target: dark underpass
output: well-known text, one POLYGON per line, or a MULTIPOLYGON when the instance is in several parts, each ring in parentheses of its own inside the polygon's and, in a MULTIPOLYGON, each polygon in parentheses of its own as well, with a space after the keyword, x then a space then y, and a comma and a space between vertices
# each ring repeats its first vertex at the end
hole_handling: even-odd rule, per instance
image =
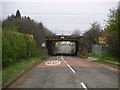
POLYGON ((46 44, 48 51, 48 55, 57 56, 58 55, 69 56, 73 56, 77 55, 79 48, 79 38, 81 37, 71 36, 66 36, 60 35, 58 36, 46 37, 46 44))

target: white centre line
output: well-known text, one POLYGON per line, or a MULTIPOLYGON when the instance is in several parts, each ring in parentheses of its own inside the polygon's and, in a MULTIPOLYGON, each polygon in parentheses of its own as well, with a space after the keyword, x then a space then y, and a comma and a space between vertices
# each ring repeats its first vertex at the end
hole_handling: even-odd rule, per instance
MULTIPOLYGON (((64 59, 62 55, 61 58, 67 65, 72 71, 74 74, 75 72, 75 70, 68 64, 67 63, 64 59)), ((82 82, 81 81, 81 85, 85 90, 89 90, 88 89, 84 83, 82 82)), ((69 57, 69 59, 70 59, 70 58, 69 57)))
POLYGON ((81 82, 81 86, 86 90, 88 90, 86 86, 83 82, 81 82))
MULTIPOLYGON (((67 66, 71 69, 74 74, 75 72, 75 71, 68 63, 67 66)), ((62 55, 61 58, 65 63, 67 63, 64 59, 62 55)))
POLYGON ((63 56, 61 56, 61 59, 64 60, 63 56))
POLYGON ((72 67, 68 64, 66 65, 71 69, 74 74, 75 72, 72 67))
POLYGON ((68 63, 66 61, 63 62, 68 63))

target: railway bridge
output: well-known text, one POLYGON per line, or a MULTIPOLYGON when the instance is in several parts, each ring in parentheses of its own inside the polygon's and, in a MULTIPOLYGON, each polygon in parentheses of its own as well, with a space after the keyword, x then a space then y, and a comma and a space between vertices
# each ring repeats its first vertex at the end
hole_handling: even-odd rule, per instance
POLYGON ((74 36, 60 35, 56 35, 58 36, 54 36, 46 37, 46 46, 48 50, 48 55, 68 55, 66 56, 73 55, 71 56, 77 55, 79 48, 79 41, 80 37, 83 37, 81 36, 74 36), (76 52, 67 54, 65 53, 59 53, 55 54, 53 50, 54 49, 53 45, 54 46, 56 42, 58 42, 59 41, 65 41, 74 42, 75 44, 75 51, 76 52))

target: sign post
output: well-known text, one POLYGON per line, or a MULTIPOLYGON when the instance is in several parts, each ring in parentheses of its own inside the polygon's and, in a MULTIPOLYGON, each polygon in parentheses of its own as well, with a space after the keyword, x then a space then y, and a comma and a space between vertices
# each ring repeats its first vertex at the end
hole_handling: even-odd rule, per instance
POLYGON ((99 37, 99 44, 101 44, 102 46, 102 55, 101 55, 103 58, 103 46, 105 43, 106 45, 106 37, 99 37))
POLYGON ((27 35, 26 38, 27 36, 28 46, 28 58, 30 58, 31 57, 30 52, 30 41, 31 43, 33 39, 33 35, 27 35))

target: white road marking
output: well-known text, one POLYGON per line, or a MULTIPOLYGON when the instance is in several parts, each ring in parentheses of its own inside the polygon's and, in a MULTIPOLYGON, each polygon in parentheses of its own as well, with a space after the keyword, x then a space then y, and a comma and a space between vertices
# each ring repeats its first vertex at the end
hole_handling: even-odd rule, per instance
POLYGON ((54 61, 49 61, 44 64, 48 65, 59 65, 61 62, 57 60, 52 60, 54 61))
POLYGON ((68 64, 66 65, 71 69, 73 73, 75 73, 74 69, 68 64))
MULTIPOLYGON (((86 86, 83 82, 81 82, 81 86, 86 90, 88 90, 86 86)), ((71 69, 74 74, 75 72, 75 71, 68 63, 67 66, 71 69)), ((64 59, 62 55, 61 58, 65 63, 67 63, 64 59)), ((72 59, 70 57, 67 58, 72 59)))
MULTIPOLYGON (((67 66, 71 69, 74 74, 75 72, 75 71, 68 63, 67 66)), ((62 55, 61 58, 65 63, 67 63, 64 59, 62 55)))
POLYGON ((63 56, 61 56, 61 59, 64 60, 63 56))
POLYGON ((68 63, 66 61, 63 62, 68 63))
POLYGON ((64 59, 62 55, 61 58, 65 63, 67 63, 64 59))
POLYGON ((88 90, 86 86, 83 82, 81 82, 81 86, 86 90, 88 90))

